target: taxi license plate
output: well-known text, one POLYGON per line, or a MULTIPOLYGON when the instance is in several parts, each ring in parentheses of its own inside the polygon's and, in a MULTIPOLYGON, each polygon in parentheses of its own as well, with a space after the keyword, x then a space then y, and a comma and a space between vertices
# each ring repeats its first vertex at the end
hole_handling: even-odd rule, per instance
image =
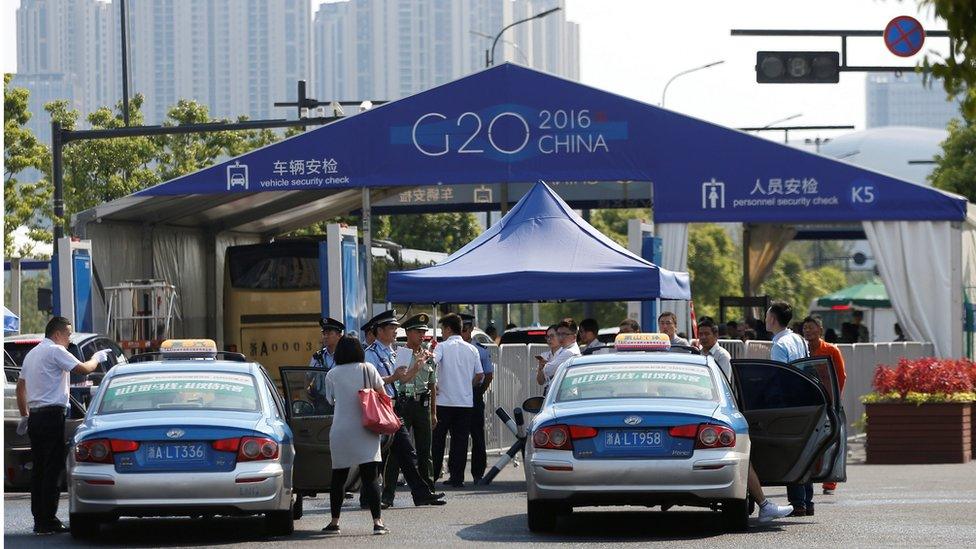
POLYGON ((604 445, 608 448, 627 448, 632 447, 653 448, 662 446, 664 436, 660 430, 612 430, 604 432, 604 445))
POLYGON ((192 462, 205 461, 207 457, 206 445, 202 443, 188 443, 168 444, 147 444, 145 448, 147 463, 151 464, 160 463, 185 462, 192 462))

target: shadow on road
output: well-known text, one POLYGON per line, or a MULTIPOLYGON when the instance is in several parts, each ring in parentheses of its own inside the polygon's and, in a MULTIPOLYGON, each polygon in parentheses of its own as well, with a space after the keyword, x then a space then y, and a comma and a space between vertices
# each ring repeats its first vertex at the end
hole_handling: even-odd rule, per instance
MULTIPOLYGON (((502 517, 468 527, 458 532, 458 536, 464 541, 497 542, 585 542, 642 542, 653 541, 706 539, 728 534, 722 529, 721 516, 718 512, 704 511, 600 511, 575 511, 567 517, 560 518, 556 529, 553 533, 539 534, 528 531, 526 516, 521 514, 502 517)), ((767 525, 759 525, 751 520, 750 531, 774 531, 790 524, 790 519, 767 525)), ((748 535, 748 531, 737 535, 748 535)))

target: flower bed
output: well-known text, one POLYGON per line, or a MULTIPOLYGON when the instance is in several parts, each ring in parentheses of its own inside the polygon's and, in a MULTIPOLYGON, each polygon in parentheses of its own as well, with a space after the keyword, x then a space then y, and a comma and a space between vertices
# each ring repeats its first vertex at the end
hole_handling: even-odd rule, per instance
POLYGON ((976 409, 976 364, 967 360, 945 360, 925 358, 914 360, 901 359, 896 367, 891 368, 881 365, 876 369, 873 384, 876 392, 862 397, 867 412, 867 463, 953 463, 968 462, 976 451, 976 425, 973 420, 976 409))

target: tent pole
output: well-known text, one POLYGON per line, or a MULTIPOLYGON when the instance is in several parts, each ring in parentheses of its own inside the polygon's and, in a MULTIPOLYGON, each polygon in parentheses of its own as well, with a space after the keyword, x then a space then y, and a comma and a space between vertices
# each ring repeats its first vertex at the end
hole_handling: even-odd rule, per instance
POLYGON ((749 275, 750 269, 750 259, 749 252, 751 232, 748 224, 743 224, 743 228, 742 247, 743 251, 742 286, 743 297, 748 297, 752 295, 752 289, 750 286, 750 279, 749 275))
POLYGON ((366 317, 371 319, 373 308, 373 292, 372 269, 372 244, 370 192, 368 187, 362 188, 362 215, 361 219, 363 235, 363 240, 366 254, 365 265, 366 301, 367 306, 366 317))
POLYGON ((432 320, 433 318, 432 327, 432 346, 436 346, 437 342, 438 316, 437 303, 433 303, 432 307, 433 309, 432 320))

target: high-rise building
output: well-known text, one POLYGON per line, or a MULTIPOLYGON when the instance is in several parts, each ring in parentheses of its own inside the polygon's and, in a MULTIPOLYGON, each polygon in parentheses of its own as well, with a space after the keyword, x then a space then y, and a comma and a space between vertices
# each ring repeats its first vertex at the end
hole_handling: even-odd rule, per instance
MULTIPOLYGON (((493 38, 505 25, 564 4, 562 0, 350 0, 321 5, 315 15, 313 26, 314 44, 312 88, 317 98, 343 100, 370 99, 393 100, 424 90, 485 68, 487 51, 491 48, 493 38)), ((521 24, 506 32, 496 46, 495 63, 511 61, 573 79, 579 79, 579 36, 577 24, 565 20, 565 11, 559 11, 544 18, 521 24)))
POLYGON ((309 58, 310 5, 308 0, 142 0, 128 3, 130 55, 130 94, 141 93, 147 97, 145 111, 148 124, 164 121, 167 111, 181 99, 194 99, 209 106, 211 116, 223 118, 235 118, 243 114, 253 118, 284 117, 287 111, 272 107, 275 101, 295 100, 298 79, 310 79, 309 58))
POLYGON ((947 101, 945 92, 938 80, 930 86, 923 85, 923 76, 915 73, 903 73, 899 75, 884 73, 868 73, 866 81, 866 128, 888 126, 913 126, 945 129, 950 119, 959 117, 959 104, 955 101, 947 101))
POLYGON ((115 51, 112 46, 117 43, 117 25, 113 25, 111 8, 108 3, 96 0, 22 0, 17 12, 17 76, 11 85, 31 89, 30 109, 33 115, 28 125, 41 140, 50 142, 50 119, 42 108, 45 103, 58 99, 65 99, 84 116, 100 106, 113 104, 120 97, 114 85, 117 81, 115 51))
MULTIPOLYGON (((128 24, 130 97, 141 92, 145 97, 143 108, 146 124, 162 123, 169 109, 180 99, 193 99, 208 106, 213 117, 234 118, 244 115, 254 118, 284 117, 292 112, 272 107, 275 101, 295 100, 298 79, 309 79, 310 0, 131 0, 126 3, 128 24)), ((120 2, 100 0, 22 0, 17 15, 18 72, 21 82, 36 82, 50 90, 55 77, 42 78, 38 75, 62 75, 61 87, 70 86, 73 102, 84 115, 102 106, 115 106, 121 99, 121 75, 120 2)), ((49 119, 35 109, 31 125, 37 134, 49 136, 49 119)))

